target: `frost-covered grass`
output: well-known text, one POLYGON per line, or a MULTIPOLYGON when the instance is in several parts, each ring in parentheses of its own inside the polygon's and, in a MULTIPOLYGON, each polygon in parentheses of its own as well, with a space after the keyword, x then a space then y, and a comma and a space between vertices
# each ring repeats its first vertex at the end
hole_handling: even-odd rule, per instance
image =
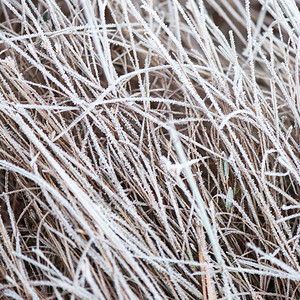
POLYGON ((110 0, 106 1, 0 0, 0 299, 295 299, 300 299, 300 155, 300 24, 299 1, 291 0, 254 1, 230 0, 110 0))

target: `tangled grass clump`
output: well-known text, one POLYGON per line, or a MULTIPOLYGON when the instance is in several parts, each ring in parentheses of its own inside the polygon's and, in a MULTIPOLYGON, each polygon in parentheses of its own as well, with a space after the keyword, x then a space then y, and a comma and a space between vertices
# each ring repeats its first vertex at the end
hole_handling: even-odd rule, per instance
POLYGON ((300 23, 299 0, 256 1, 226 0, 111 0, 107 1, 0 0, 0 299, 293 299, 300 299, 300 133, 300 62, 300 23))

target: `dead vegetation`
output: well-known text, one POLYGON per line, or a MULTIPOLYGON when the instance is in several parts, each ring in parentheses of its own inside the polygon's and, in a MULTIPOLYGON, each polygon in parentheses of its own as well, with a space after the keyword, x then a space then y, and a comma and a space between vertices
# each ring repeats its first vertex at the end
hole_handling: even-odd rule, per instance
POLYGON ((157 0, 62 1, 0 0, 0 264, 0 298, 9 299, 298 299, 300 275, 299 253, 300 113, 299 61, 300 55, 300 17, 298 1, 201 0, 197 1, 157 0))

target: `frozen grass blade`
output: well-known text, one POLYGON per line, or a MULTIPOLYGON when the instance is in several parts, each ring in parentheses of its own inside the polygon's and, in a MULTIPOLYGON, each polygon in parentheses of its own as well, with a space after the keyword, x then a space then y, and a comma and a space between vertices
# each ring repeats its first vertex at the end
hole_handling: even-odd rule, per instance
POLYGON ((39 1, 0 0, 0 298, 7 299, 161 299, 300 299, 299 278, 300 141, 299 34, 300 30, 299 1, 182 0, 39 1))

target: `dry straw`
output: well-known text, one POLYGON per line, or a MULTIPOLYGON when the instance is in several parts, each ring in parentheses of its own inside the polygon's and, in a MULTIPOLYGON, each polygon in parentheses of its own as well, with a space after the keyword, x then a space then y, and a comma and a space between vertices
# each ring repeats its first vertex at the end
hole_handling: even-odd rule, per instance
POLYGON ((0 0, 0 299, 299 299, 300 217, 300 84, 300 24, 299 1, 185 0, 109 0, 104 1, 0 0))

